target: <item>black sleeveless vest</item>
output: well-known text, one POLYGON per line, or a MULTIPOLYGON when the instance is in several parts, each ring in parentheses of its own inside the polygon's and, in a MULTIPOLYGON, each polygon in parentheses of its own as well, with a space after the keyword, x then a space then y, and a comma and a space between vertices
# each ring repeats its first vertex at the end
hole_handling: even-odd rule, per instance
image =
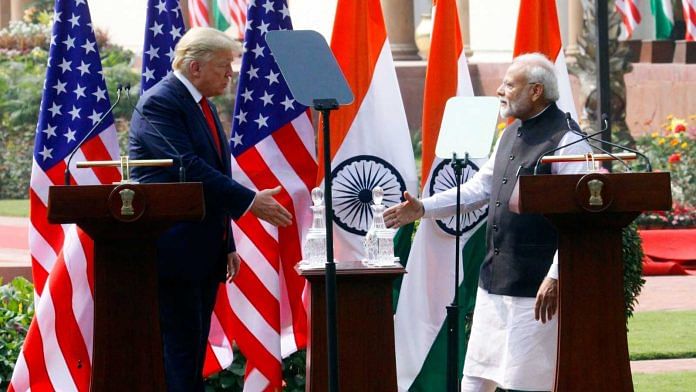
MULTIPOLYGON (((538 157, 556 147, 568 130, 564 113, 554 103, 537 117, 522 122, 518 120, 509 126, 502 134, 494 164, 489 206, 487 228, 487 245, 488 251, 481 268, 479 286, 492 294, 522 297, 535 297, 538 289, 549 269, 557 246, 557 234, 555 229, 541 214, 516 214, 510 211, 508 204, 518 176, 532 174, 538 157)), ((538 174, 551 174, 551 164, 539 165, 538 174)))

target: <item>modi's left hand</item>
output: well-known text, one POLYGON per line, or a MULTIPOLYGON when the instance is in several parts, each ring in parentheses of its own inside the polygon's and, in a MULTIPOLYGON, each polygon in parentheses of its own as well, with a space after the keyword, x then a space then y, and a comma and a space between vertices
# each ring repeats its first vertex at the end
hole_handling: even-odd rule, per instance
POLYGON ((550 321, 557 311, 558 305, 558 284, 556 279, 546 277, 543 281, 536 295, 535 310, 535 319, 539 320, 543 323, 550 321))

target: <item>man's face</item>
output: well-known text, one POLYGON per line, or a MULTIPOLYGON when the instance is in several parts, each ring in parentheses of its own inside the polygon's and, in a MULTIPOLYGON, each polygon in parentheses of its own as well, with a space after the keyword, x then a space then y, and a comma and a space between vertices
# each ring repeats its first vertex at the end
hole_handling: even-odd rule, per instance
POLYGON ((529 117, 533 108, 533 103, 532 94, 535 84, 528 81, 521 66, 514 64, 509 67, 501 84, 496 92, 500 101, 500 117, 505 118, 511 117, 525 119, 529 117))
POLYGON ((206 61, 195 61, 191 63, 191 68, 192 82, 204 97, 211 97, 223 94, 231 79, 232 75, 232 71, 231 64, 234 59, 234 55, 233 51, 222 50, 214 53, 211 59, 206 61))

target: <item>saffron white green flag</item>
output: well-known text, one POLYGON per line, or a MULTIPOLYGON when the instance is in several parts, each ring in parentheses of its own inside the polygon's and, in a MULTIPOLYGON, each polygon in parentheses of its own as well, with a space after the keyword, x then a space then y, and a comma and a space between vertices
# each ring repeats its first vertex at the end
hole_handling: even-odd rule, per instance
POLYGON ((657 39, 670 39, 674 25, 674 17, 672 5, 672 0, 651 0, 652 11, 655 21, 655 34, 657 39))
MULTIPOLYGON (((440 391, 446 389, 446 355, 447 351, 446 306, 452 302, 455 288, 455 252, 462 252, 459 288, 461 309, 459 324, 463 330, 465 316, 473 310, 480 265, 485 255, 485 222, 487 207, 463 216, 462 225, 464 229, 460 244, 460 250, 456 250, 454 217, 446 220, 422 219, 412 245, 399 295, 395 316, 395 335, 398 391, 440 391)), ((446 101, 453 96, 474 96, 460 34, 455 0, 438 0, 434 7, 434 22, 425 83, 422 133, 423 137, 423 172, 425 177, 422 186, 422 195, 426 197, 434 193, 448 189, 456 185, 453 170, 448 162, 435 158, 434 153, 446 101)), ((464 168, 464 180, 469 179, 484 161, 472 162, 464 168)), ((462 368, 466 342, 464 333, 460 333, 460 373, 462 368)))
MULTIPOLYGON (((372 221, 372 190, 379 185, 384 191, 383 204, 388 207, 402 201, 404 191, 414 192, 417 188, 417 178, 414 158, 407 121, 394 66, 381 8, 379 1, 367 0, 339 0, 337 4, 331 48, 355 98, 353 103, 342 107, 331 114, 331 164, 332 172, 327 174, 332 182, 334 225, 334 256, 337 262, 365 259, 363 239, 372 221)), ((318 144, 320 158, 318 180, 323 183, 325 175, 323 171, 323 135, 320 131, 318 144)), ((407 248, 410 244, 410 235, 404 235, 402 230, 400 237, 407 248)), ((397 254, 402 255, 398 240, 395 244, 397 254)))

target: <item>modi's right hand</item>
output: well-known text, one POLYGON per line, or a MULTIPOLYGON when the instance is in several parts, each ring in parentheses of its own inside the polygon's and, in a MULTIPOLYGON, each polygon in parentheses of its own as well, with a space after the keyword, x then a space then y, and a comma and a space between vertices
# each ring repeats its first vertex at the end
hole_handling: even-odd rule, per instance
POLYGON ((273 196, 279 194, 281 190, 281 186, 278 186, 272 189, 266 189, 257 191, 256 196, 250 208, 251 213, 258 218, 266 221, 275 226, 279 226, 284 227, 289 226, 292 222, 292 216, 282 205, 277 202, 273 196))
POLYGON ((414 221, 420 218, 424 215, 424 210, 423 203, 417 198, 413 196, 406 190, 404 194, 405 201, 389 208, 384 213, 384 220, 387 227, 392 228, 398 228, 414 221))

